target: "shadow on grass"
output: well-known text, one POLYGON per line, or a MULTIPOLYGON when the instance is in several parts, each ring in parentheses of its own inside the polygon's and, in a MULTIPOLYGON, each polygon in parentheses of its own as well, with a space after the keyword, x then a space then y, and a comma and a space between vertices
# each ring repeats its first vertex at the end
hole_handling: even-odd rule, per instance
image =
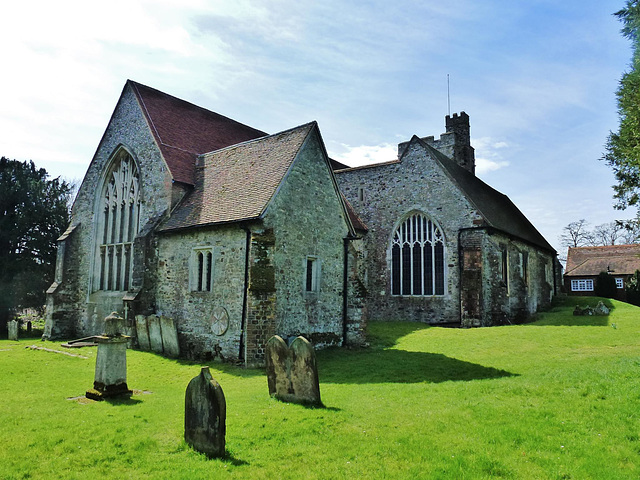
POLYGON ((518 375, 507 371, 460 360, 440 354, 389 349, 354 350, 348 351, 332 349, 320 353, 319 357, 320 377, 322 383, 345 384, 392 383, 420 383, 424 382, 435 383, 450 381, 465 381, 504 378, 518 375))
POLYGON ((615 306, 610 299, 599 297, 575 296, 564 296, 562 297, 554 297, 552 305, 549 310, 538 315, 536 320, 524 325, 531 326, 594 326, 603 327, 609 325, 610 315, 602 316, 572 315, 576 306, 583 308, 588 307, 595 308, 600 301, 610 310, 610 313, 614 311, 615 306))

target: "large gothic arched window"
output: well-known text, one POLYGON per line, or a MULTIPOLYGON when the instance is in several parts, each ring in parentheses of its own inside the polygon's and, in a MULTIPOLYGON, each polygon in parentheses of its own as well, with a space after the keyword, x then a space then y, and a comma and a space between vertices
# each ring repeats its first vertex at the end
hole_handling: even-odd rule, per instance
POLYGON ((97 238, 98 249, 94 274, 94 290, 117 291, 126 291, 130 288, 133 265, 133 242, 139 227, 140 202, 139 191, 139 174, 137 166, 132 157, 125 150, 121 150, 112 165, 106 178, 99 204, 97 238))
POLYGON ((428 296, 445 294, 444 237, 440 228, 427 217, 420 213, 415 213, 405 220, 394 233, 391 244, 391 289, 392 295, 401 296, 428 296))

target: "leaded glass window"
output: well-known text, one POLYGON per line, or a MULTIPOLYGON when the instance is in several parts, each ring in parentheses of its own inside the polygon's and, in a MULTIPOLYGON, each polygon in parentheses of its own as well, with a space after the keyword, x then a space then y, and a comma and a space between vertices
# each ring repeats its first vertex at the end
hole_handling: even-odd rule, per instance
POLYGON ((125 291, 130 289, 133 266, 133 242, 139 228, 140 205, 139 184, 139 172, 134 160, 126 151, 121 151, 113 163, 101 194, 100 209, 98 213, 98 255, 94 278, 94 290, 117 291, 125 291))
POLYGON ((445 294, 445 272, 444 263, 445 253, 444 236, 441 229, 430 219, 422 214, 416 213, 405 220, 394 233, 391 246, 391 287, 392 295, 401 296, 429 296, 445 294))

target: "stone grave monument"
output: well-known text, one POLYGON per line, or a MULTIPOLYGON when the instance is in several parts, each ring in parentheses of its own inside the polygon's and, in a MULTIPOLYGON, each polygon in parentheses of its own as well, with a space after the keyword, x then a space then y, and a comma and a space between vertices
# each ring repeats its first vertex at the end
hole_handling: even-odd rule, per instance
POLYGON ((266 366, 269 394, 283 401, 320 406, 322 404, 320 396, 319 381, 315 352, 311 344, 305 338, 300 336, 293 340, 289 348, 281 337, 275 335, 269 339, 266 345, 266 366))
POLYGON ((94 387, 86 392, 86 397, 95 400, 101 400, 112 397, 128 397, 132 395, 132 391, 128 388, 126 380, 126 356, 127 344, 130 337, 121 333, 124 329, 123 319, 114 312, 105 319, 105 334, 93 338, 98 345, 95 372, 94 387))
POLYGON ((16 341, 18 340, 18 336, 19 322, 16 320, 10 320, 12 321, 7 322, 8 332, 8 340, 16 341))
POLYGON ((208 367, 202 367, 200 374, 192 379, 187 386, 185 397, 185 432, 184 436, 186 443, 198 451, 210 457, 223 457, 225 453, 226 413, 226 403, 223 391, 218 383, 211 375, 208 367))

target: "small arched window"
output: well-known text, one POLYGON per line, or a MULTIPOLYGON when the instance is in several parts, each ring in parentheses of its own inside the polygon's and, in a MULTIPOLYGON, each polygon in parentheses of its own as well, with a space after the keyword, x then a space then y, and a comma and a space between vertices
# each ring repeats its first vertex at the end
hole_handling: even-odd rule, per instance
POLYGON ((394 233, 391 244, 391 289, 392 295, 401 296, 429 296, 445 294, 445 274, 444 261, 445 253, 444 236, 440 228, 426 216, 420 213, 416 213, 407 218, 397 229, 394 233))
POLYGON ((101 194, 98 216, 97 240, 98 246, 97 260, 94 272, 94 290, 117 291, 125 291, 130 289, 133 266, 133 242, 139 228, 140 205, 139 186, 139 174, 137 166, 132 157, 123 149, 117 156, 111 167, 101 194))

